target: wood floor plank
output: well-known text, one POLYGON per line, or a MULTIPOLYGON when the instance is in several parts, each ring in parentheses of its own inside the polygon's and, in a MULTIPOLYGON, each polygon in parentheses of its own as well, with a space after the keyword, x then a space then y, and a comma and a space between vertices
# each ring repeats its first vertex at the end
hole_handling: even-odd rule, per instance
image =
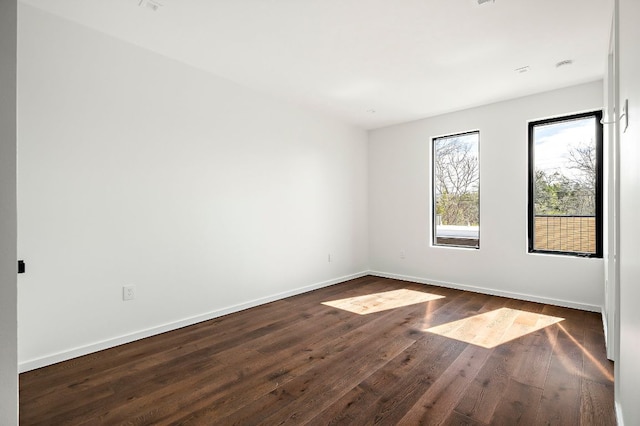
POLYGON ((466 346, 464 343, 434 335, 426 335, 360 384, 352 393, 337 401, 314 419, 310 424, 319 425, 337 422, 340 418, 347 417, 352 424, 396 424, 424 393, 462 352, 466 346))
POLYGON ((583 353, 583 373, 585 378, 608 386, 613 384, 614 374, 614 363, 606 358, 606 351, 603 333, 588 328, 585 332, 585 337, 583 353))
POLYGON ((497 426, 516 426, 518 425, 527 426, 535 424, 537 412, 542 395, 542 389, 529 385, 521 383, 511 378, 508 383, 504 391, 503 396, 494 411, 490 424, 497 426))
POLYGON ((580 421, 580 425, 595 425, 612 426, 616 425, 615 407, 613 401, 610 397, 613 392, 613 385, 609 385, 584 379, 582 382, 581 394, 580 421))
POLYGON ((102 418, 107 414, 117 408, 124 407, 161 389, 171 392, 171 388, 175 386, 181 387, 180 384, 185 378, 198 377, 202 374, 208 372, 214 374, 224 370, 224 366, 216 362, 211 362, 207 354, 207 348, 186 357, 173 359, 158 369, 154 369, 152 376, 145 371, 124 375, 113 379, 108 386, 113 390, 112 395, 93 401, 89 404, 85 403, 84 392, 77 393, 82 398, 66 399, 67 404, 55 414, 47 414, 52 424, 64 423, 65 419, 102 418), (177 368, 180 374, 176 374, 177 368))
POLYGON ((504 358, 494 351, 469 386, 464 396, 454 410, 470 418, 482 423, 489 423, 492 418, 497 405, 501 402, 510 379, 507 369, 507 365, 504 358))
POLYGON ((486 424, 479 421, 471 418, 454 410, 442 424, 444 426, 486 426, 486 424))
MULTIPOLYGON (((287 347, 286 354, 280 353, 278 357, 267 357, 255 350, 255 345, 250 341, 237 345, 212 355, 211 358, 225 365, 225 371, 230 374, 227 381, 224 375, 216 377, 215 382, 226 387, 225 391, 234 392, 239 395, 249 392, 265 394, 273 390, 272 379, 277 378, 281 381, 292 375, 310 367, 314 357, 319 361, 330 355, 329 342, 334 346, 331 350, 336 350, 334 341, 327 339, 330 335, 343 338, 349 330, 345 329, 333 315, 329 315, 332 321, 337 321, 336 325, 327 327, 327 322, 314 320, 310 316, 305 322, 312 325, 324 324, 325 328, 317 334, 312 335, 318 340, 309 339, 296 346, 287 347), (261 377, 265 377, 264 383, 252 383, 247 377, 261 377), (286 356, 283 361, 279 356, 286 356)), ((209 386, 208 389, 199 390, 197 398, 192 394, 183 400, 178 397, 181 411, 187 407, 191 410, 205 406, 220 398, 221 387, 209 386)), ((163 408, 155 410, 155 416, 163 416, 169 412, 171 408, 163 408)), ((296 323, 296 333, 309 330, 296 323)), ((225 399, 225 404, 227 408, 232 406, 230 399, 225 399)), ((217 414, 221 416, 224 412, 220 409, 217 414)), ((284 329, 288 329, 292 326, 287 325, 284 329)))
MULTIPOLYGON (((360 350, 355 350, 352 357, 346 353, 343 359, 350 364, 350 368, 320 368, 309 372, 285 385, 284 392, 292 393, 295 397, 293 401, 283 407, 279 407, 272 415, 264 418, 264 422, 268 424, 303 424, 311 420, 333 403, 344 396, 349 389, 366 379, 374 371, 385 365, 392 358, 415 342, 401 335, 389 338, 386 344, 379 345, 374 343, 374 347, 364 355, 360 350)), ((261 414, 254 419, 259 420, 263 418, 261 414)))
POLYGON ((24 425, 69 425, 123 424, 136 425, 203 424, 308 424, 312 425, 375 424, 522 425, 549 424, 610 424, 615 419, 613 400, 613 364, 607 360, 600 316, 593 313, 384 278, 367 276, 253 308, 33 371, 20 374, 20 422, 24 425), (465 318, 473 318, 456 340, 427 330, 465 318), (323 302, 360 297, 355 302, 361 313, 385 309, 363 315, 323 304, 323 302), (536 330, 536 313, 564 318, 559 323, 536 330), (417 303, 410 298, 413 291, 437 295, 441 298, 417 303))
MULTIPOLYGON (((211 394, 206 398, 188 407, 190 412, 200 411, 199 417, 214 415, 225 416, 241 408, 250 401, 254 401, 274 390, 273 384, 265 381, 272 375, 277 377, 279 386, 321 363, 326 367, 340 358, 345 350, 371 341, 371 330, 393 330, 397 328, 399 319, 391 322, 391 314, 380 315, 360 323, 359 316, 354 319, 361 325, 355 328, 351 322, 349 327, 340 326, 328 331, 332 333, 318 340, 310 339, 299 346, 288 349, 286 353, 281 353, 276 357, 272 356, 267 358, 273 361, 275 370, 265 379, 258 377, 247 380, 228 390, 228 395, 221 395, 211 394), (279 374, 280 370, 287 374, 279 374)), ((217 354, 224 363, 236 358, 232 354, 217 354)), ((168 421, 177 420, 170 417, 168 421)), ((333 308, 324 308, 329 310, 333 308)))
POLYGON ((100 356, 92 354, 48 367, 46 376, 41 377, 42 368, 19 376, 24 386, 24 394, 21 394, 21 400, 27 400, 31 397, 28 394, 30 380, 36 380, 40 386, 46 387, 50 392, 54 393, 59 389, 55 388, 56 383, 67 383, 71 376, 84 376, 91 375, 99 364, 101 373, 111 368, 117 369, 128 363, 146 359, 150 354, 163 351, 185 343, 196 345, 202 340, 214 340, 219 348, 226 344, 231 344, 239 339, 254 338, 259 335, 268 333, 280 325, 296 320, 297 313, 284 303, 274 302, 269 308, 280 311, 283 315, 276 319, 268 311, 258 310, 253 320, 247 317, 246 311, 239 312, 237 316, 227 316, 148 338, 144 340, 144 345, 123 345, 103 351, 106 355, 100 356), (244 333, 240 336, 236 333, 239 328, 244 333), (263 319, 262 315, 268 315, 269 319, 263 319))
POLYGON ((582 348, 578 345, 583 339, 580 332, 569 331, 561 325, 557 325, 560 329, 547 374, 536 419, 536 424, 552 424, 565 425, 579 424, 580 412, 573 409, 566 408, 580 406, 581 388, 581 376, 583 368, 582 348))
MULTIPOLYGON (((435 334, 423 331, 419 333, 413 328, 413 336, 419 339, 417 343, 398 357, 395 363, 391 363, 377 374, 373 375, 362 384, 372 393, 379 395, 373 402, 371 408, 353 404, 348 411, 354 411, 352 418, 355 424, 366 423, 368 413, 376 412, 374 423, 379 424, 396 424, 416 402, 423 395, 424 391, 436 381, 456 358, 460 355, 467 345, 463 342, 446 338, 435 334), (393 377, 393 381, 385 381, 385 375, 393 377), (385 372, 385 368, 389 368, 393 371, 385 372)), ((445 320, 441 312, 444 311, 449 318, 472 313, 483 311, 492 299, 483 295, 471 294, 465 303, 456 303, 457 308, 452 310, 450 306, 432 304, 433 308, 429 309, 428 314, 419 324, 422 329, 428 328, 432 320, 445 320)))
POLYGON ((532 386, 540 388, 544 387, 551 359, 556 342, 559 328, 555 326, 550 326, 543 330, 537 331, 523 337, 514 342, 510 345, 506 345, 499 350, 508 351, 508 368, 512 377, 522 383, 532 386))
POLYGON ((440 424, 447 418, 459 402, 470 383, 476 376, 493 350, 472 345, 468 345, 462 352, 425 392, 398 423, 400 425, 431 424, 440 424))
MULTIPOLYGON (((355 332, 362 332, 361 336, 353 335, 352 341, 340 348, 331 356, 327 356, 321 364, 286 382, 279 384, 277 392, 267 394, 246 405, 246 409, 236 411, 220 420, 228 423, 253 424, 261 419, 270 424, 297 423, 308 417, 313 418, 316 414, 313 410, 320 410, 334 399, 338 398, 407 347, 415 341, 408 338, 395 325, 385 326, 379 323, 376 328, 387 329, 380 339, 371 340, 365 331, 359 329, 355 332), (282 404, 282 395, 293 395, 294 399, 288 404, 282 404), (340 363, 333 363, 333 359, 339 359, 340 363), (269 421, 274 416, 277 420, 269 421)), ((189 424, 195 420, 209 418, 212 412, 208 407, 180 420, 180 424, 189 424)))
MULTIPOLYGON (((231 330, 250 327, 252 323, 259 327, 263 326, 263 317, 274 319, 272 310, 276 309, 285 314, 295 315, 296 310, 290 309, 289 299, 283 299, 261 306, 268 309, 245 310, 229 315, 223 316, 187 327, 153 336, 144 340, 145 345, 122 345, 49 366, 45 369, 38 369, 22 374, 20 378, 25 387, 29 386, 32 380, 42 385, 46 379, 53 381, 66 379, 65 374, 72 375, 77 375, 82 368, 82 373, 90 373, 99 360, 102 368, 122 361, 126 361, 126 357, 143 356, 156 348, 162 348, 173 344, 173 340, 183 340, 190 335, 194 340, 203 334, 210 336, 215 332, 227 333, 231 330), (225 327, 214 327, 223 323, 225 327)), ((397 284, 378 277, 369 276, 358 279, 347 281, 338 285, 330 286, 323 289, 323 295, 330 298, 332 294, 340 294, 376 286, 382 291, 397 288, 397 284)), ((310 292, 296 296, 296 306, 303 305, 308 298, 313 306, 317 304, 316 295, 310 292)))
POLYGON ((424 309, 424 315, 418 317, 413 321, 407 323, 407 325, 412 327, 416 334, 421 334, 434 327, 444 325, 454 321, 467 318, 475 315, 481 311, 488 301, 488 296, 476 293, 472 293, 457 291, 446 298, 432 301, 427 304, 424 309))

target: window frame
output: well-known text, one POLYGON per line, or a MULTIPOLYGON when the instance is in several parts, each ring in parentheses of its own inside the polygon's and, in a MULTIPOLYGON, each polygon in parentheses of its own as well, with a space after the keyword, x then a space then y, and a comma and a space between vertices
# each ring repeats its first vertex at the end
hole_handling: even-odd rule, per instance
POLYGON ((603 177, 603 126, 602 122, 603 114, 602 109, 586 112, 561 116, 528 122, 528 209, 528 253, 539 254, 547 254, 589 258, 603 258, 603 177), (596 120, 595 142, 596 148, 595 216, 595 231, 596 249, 595 253, 554 250, 543 250, 534 248, 535 210, 534 196, 535 180, 535 159, 534 128, 538 126, 577 120, 592 117, 596 120))
POLYGON ((431 209, 432 213, 431 222, 431 229, 432 233, 431 244, 432 247, 459 248, 465 249, 480 250, 480 223, 481 211, 480 207, 481 203, 480 184, 480 129, 473 130, 431 137, 431 209), (435 165, 436 157, 436 141, 440 139, 446 139, 469 135, 477 134, 478 179, 478 232, 477 245, 473 246, 460 244, 447 244, 437 243, 436 224, 436 202, 436 169, 435 165))

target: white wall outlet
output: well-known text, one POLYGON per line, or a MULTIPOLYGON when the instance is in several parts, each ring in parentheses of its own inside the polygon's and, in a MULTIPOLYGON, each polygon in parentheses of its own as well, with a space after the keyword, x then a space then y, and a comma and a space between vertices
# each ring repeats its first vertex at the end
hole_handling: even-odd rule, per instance
POLYGON ((401 259, 405 259, 406 255, 405 250, 401 250, 400 253, 400 257, 401 259))
POLYGON ((331 254, 329 253, 327 258, 328 262, 331 262, 331 254))
POLYGON ((123 286, 123 293, 122 298, 123 296, 123 301, 131 300, 135 299, 135 295, 136 291, 135 286, 131 285, 129 286, 123 286))

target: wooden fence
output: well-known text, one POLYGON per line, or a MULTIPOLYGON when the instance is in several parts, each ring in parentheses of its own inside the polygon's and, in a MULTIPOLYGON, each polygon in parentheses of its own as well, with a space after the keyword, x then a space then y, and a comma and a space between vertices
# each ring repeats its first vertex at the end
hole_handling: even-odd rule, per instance
POLYGON ((534 244, 534 249, 539 250, 548 250, 569 252, 592 253, 596 253, 596 230, 595 217, 561 216, 535 216, 534 244))

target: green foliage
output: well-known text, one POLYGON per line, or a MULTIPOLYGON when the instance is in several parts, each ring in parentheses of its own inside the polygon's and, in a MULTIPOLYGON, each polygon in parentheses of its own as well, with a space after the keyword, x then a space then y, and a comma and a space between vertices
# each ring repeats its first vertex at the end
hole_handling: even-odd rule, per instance
POLYGON ((536 215, 556 215, 579 216, 590 216, 595 215, 595 192, 592 185, 587 181, 579 179, 571 179, 557 172, 549 174, 541 170, 535 170, 534 206, 536 215))
POLYGON ((442 225, 452 225, 475 226, 479 225, 479 166, 477 154, 477 142, 471 143, 463 138, 451 137, 436 140, 434 165, 435 169, 434 179, 435 177, 434 187, 436 194, 436 201, 435 210, 442 225))
POLYGON ((590 143, 582 143, 570 149, 565 165, 568 176, 558 171, 548 172, 539 169, 535 171, 534 206, 536 215, 590 216, 595 216, 595 196, 596 166, 595 145, 592 140, 590 143))
POLYGON ((440 216, 442 225, 456 225, 477 226, 479 223, 479 196, 478 192, 465 192, 461 194, 444 194, 437 200, 436 207, 436 214, 440 216))

